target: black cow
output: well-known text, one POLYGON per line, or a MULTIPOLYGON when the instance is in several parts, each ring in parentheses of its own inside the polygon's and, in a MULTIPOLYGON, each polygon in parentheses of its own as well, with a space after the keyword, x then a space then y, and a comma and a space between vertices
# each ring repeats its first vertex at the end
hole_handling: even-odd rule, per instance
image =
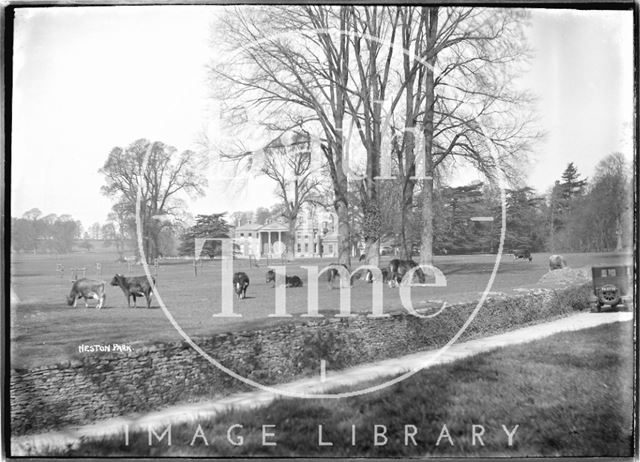
POLYGON ((519 248, 521 249, 517 249, 513 250, 514 261, 519 259, 532 261, 532 257, 529 249, 527 248, 519 248))
POLYGON ((248 287, 250 282, 249 278, 246 273, 242 272, 236 272, 233 276, 233 281, 234 289, 237 295, 238 299, 242 299, 246 298, 246 291, 248 287))
POLYGON ((100 309, 104 305, 106 298, 104 281, 98 281, 84 278, 78 280, 73 283, 70 294, 67 298, 68 305, 72 305, 76 309, 77 300, 80 298, 84 298, 85 308, 89 307, 87 301, 89 298, 98 300, 97 309, 100 309))
MULTIPOLYGON (((402 280, 402 279, 407 272, 418 265, 417 263, 412 260, 408 260, 392 259, 389 264, 388 275, 388 281, 390 286, 397 286, 402 280)), ((425 276, 423 271, 419 268, 413 274, 417 277, 420 283, 425 283, 425 276)))
POLYGON ((327 272, 327 280, 328 284, 331 289, 333 288, 334 284, 333 285, 335 279, 340 277, 338 268, 336 267, 341 266, 348 270, 348 268, 346 264, 335 263, 331 263, 329 266, 330 269, 327 272))
MULTIPOLYGON (((130 301, 131 297, 133 297, 134 304, 134 308, 137 308, 136 297, 145 297, 147 304, 147 308, 150 308, 152 292, 152 286, 146 276, 126 277, 120 274, 116 274, 109 284, 113 286, 119 286, 122 290, 125 296, 127 297, 128 307, 131 308, 130 301)), ((155 278, 152 277, 153 286, 155 286, 155 278)))
MULTIPOLYGON (((294 275, 295 276, 285 276, 285 287, 303 287, 303 282, 298 276, 294 275)), ((275 287, 276 274, 274 270, 268 270, 266 276, 266 284, 273 282, 275 287)))
MULTIPOLYGON (((385 267, 384 268, 380 268, 382 275, 382 282, 386 284, 389 280, 389 269, 385 267)), ((369 283, 373 283, 374 279, 373 278, 373 273, 369 270, 368 269, 365 277, 365 281, 369 283)))

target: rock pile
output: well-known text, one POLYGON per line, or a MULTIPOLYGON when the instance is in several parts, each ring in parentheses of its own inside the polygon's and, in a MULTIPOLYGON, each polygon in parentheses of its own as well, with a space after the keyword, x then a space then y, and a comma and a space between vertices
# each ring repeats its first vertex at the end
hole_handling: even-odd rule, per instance
POLYGON ((591 280, 590 271, 590 267, 584 267, 576 269, 565 267, 565 268, 549 271, 540 278, 539 283, 548 284, 571 284, 587 282, 591 280))

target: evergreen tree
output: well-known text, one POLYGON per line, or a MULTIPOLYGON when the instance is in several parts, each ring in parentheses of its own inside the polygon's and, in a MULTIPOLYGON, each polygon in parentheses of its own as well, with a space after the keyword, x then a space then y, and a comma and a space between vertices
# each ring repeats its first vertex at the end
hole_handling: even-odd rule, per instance
POLYGON ((522 187, 522 188, 506 190, 506 205, 507 213, 506 220, 505 249, 515 249, 519 247, 526 247, 533 251, 541 251, 544 247, 546 236, 546 231, 544 228, 544 198, 536 195, 532 187, 522 187))
MULTIPOLYGON (((178 249, 179 255, 194 255, 195 249, 195 238, 229 238, 229 226, 224 217, 225 213, 216 213, 208 215, 197 215, 195 225, 190 227, 181 237, 181 243, 178 249)), ((217 256, 221 254, 221 243, 218 241, 207 241, 203 247, 201 255, 205 255, 211 257, 217 256)))
POLYGON ((568 202, 575 198, 583 195, 587 183, 587 179, 581 179, 576 167, 574 166, 573 162, 570 162, 563 173, 561 177, 563 181, 559 183, 561 199, 568 202))
POLYGON ((564 171, 561 176, 561 181, 556 181, 550 195, 549 208, 549 245, 551 252, 556 251, 558 237, 556 234, 566 228, 568 218, 571 214, 578 201, 584 194, 585 189, 587 185, 587 179, 581 177, 574 164, 570 162, 564 171))

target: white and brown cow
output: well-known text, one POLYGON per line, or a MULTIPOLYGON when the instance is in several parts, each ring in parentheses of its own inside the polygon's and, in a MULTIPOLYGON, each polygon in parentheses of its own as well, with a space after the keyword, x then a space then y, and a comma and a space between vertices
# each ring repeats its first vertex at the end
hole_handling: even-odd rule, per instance
POLYGON ((98 300, 98 304, 96 305, 96 309, 101 309, 104 305, 106 299, 105 288, 105 282, 83 278, 74 282, 67 300, 67 304, 76 308, 78 298, 84 298, 85 308, 88 307, 87 299, 93 299, 98 300))

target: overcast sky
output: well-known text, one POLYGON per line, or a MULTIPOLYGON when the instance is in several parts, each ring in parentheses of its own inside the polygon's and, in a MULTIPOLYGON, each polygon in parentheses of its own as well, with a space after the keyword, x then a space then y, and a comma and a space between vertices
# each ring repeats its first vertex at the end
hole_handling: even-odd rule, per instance
MULTIPOLYGON (((208 96, 205 66, 213 51, 209 42, 210 24, 221 7, 186 6, 118 7, 28 8, 16 10, 14 54, 12 160, 12 216, 20 216, 27 210, 37 206, 43 213, 70 214, 87 227, 94 222, 104 222, 112 204, 99 190, 105 180, 98 172, 114 145, 124 147, 140 137, 162 141, 180 150, 195 149, 199 132, 209 131, 219 110, 208 96)), ((573 161, 583 175, 590 176, 596 163, 610 152, 621 151, 632 157, 633 84, 632 11, 619 12, 533 9, 529 38, 536 53, 530 73, 522 80, 539 98, 540 123, 548 135, 535 148, 532 165, 528 170, 528 183, 543 192, 559 177, 568 162, 573 161)), ((208 172, 210 188, 206 198, 189 203, 191 214, 246 210, 273 203, 272 185, 265 180, 252 181, 246 188, 229 190, 227 183, 216 179, 217 169, 208 172)))

